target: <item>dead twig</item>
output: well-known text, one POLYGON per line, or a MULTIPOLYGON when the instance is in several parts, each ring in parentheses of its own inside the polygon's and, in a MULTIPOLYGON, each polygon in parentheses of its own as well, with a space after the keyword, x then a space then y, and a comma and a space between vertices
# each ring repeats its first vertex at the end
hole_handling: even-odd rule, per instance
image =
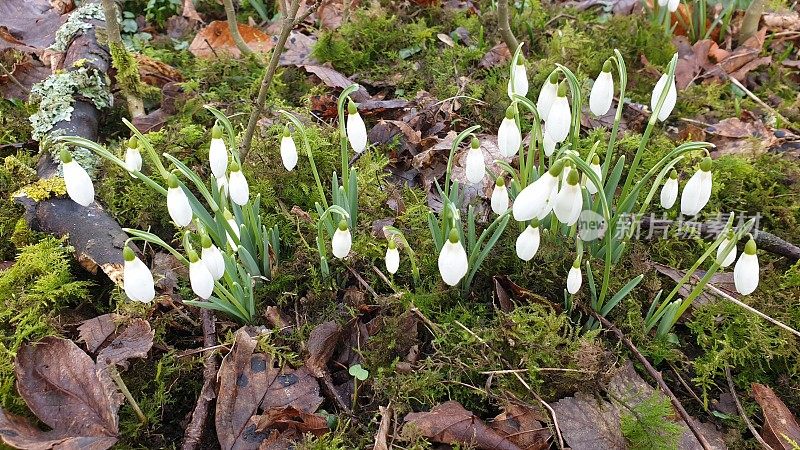
POLYGON ((728 385, 739 413, 751 433, 760 444, 767 450, 773 450, 771 446, 766 443, 750 421, 739 400, 737 395, 731 374, 730 367, 726 365, 725 370, 728 385))
POLYGON ((673 406, 689 428, 704 450, 709 450, 712 448, 710 444, 694 423, 694 421, 684 408, 680 401, 674 394, 664 381, 661 375, 650 363, 627 336, 618 328, 605 318, 592 309, 579 302, 575 303, 586 313, 591 315, 602 324, 605 328, 613 333, 634 355, 645 368, 648 373, 657 383, 661 389, 670 399, 673 406))
POLYGON ((226 15, 226 19, 230 34, 238 50, 244 55, 250 55, 254 53, 249 47, 240 34, 238 27, 238 23, 234 6, 231 0, 223 0, 223 4, 226 15))
POLYGON ((510 16, 508 0, 498 0, 497 4, 499 27, 500 34, 508 49, 513 53, 518 48, 519 44, 510 27, 510 16))
POLYGON ((203 327, 203 345, 206 349, 203 376, 203 384, 189 424, 186 429, 182 446, 182 450, 193 450, 197 449, 201 441, 209 413, 210 405, 215 396, 215 388, 217 372, 216 350, 216 334, 215 317, 213 311, 204 308, 200 310, 203 327))

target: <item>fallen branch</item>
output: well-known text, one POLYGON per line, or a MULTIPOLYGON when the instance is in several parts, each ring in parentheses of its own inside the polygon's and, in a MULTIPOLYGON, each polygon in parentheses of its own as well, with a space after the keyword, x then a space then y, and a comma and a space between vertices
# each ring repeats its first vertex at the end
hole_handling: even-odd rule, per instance
POLYGON ((203 329, 203 345, 206 349, 203 376, 204 381, 195 407, 192 413, 191 420, 185 431, 184 439, 181 450, 195 450, 200 444, 208 417, 211 403, 215 396, 215 388, 217 372, 215 316, 212 310, 201 308, 201 314, 203 329))
POLYGON ((590 308, 579 302, 575 303, 586 313, 591 315, 602 324, 605 328, 613 333, 635 356, 644 367, 648 373, 657 383, 661 389, 670 399, 673 406, 689 428, 704 450, 711 450, 711 446, 703 434, 696 427, 692 418, 686 411, 678 399, 664 381, 661 375, 650 363, 626 335, 609 321, 590 308))
POLYGON ((725 370, 727 381, 737 409, 747 427, 756 440, 767 450, 773 450, 771 446, 767 444, 751 423, 738 398, 732 378, 729 366, 725 365, 725 370))

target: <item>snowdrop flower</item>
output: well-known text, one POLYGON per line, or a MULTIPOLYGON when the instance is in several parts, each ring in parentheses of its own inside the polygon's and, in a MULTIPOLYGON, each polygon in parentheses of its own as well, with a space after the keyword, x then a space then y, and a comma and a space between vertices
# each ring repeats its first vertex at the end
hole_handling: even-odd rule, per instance
POLYGON ((352 237, 349 229, 346 220, 342 219, 339 224, 332 238, 332 251, 335 257, 342 259, 348 255, 351 249, 352 243, 352 237))
POLYGON ((239 164, 234 161, 232 165, 228 183, 231 200, 239 206, 243 206, 249 201, 249 187, 246 179, 241 170, 239 164))
POLYGON ((466 252, 459 240, 458 232, 453 227, 450 231, 448 240, 444 244, 438 258, 438 267, 443 280, 448 286, 454 286, 468 273, 468 261, 466 252))
POLYGON ((757 287, 759 282, 759 262, 756 254, 757 248, 754 240, 752 236, 745 246, 743 253, 739 258, 734 268, 734 281, 736 290, 743 295, 748 295, 754 291, 757 287))
POLYGON ((661 109, 658 113, 658 120, 663 122, 668 118, 675 106, 677 98, 677 92, 674 78, 670 79, 667 74, 663 74, 655 86, 651 98, 651 109, 654 114, 660 97, 669 83, 669 88, 663 103, 661 109))
POLYGON ((514 112, 512 107, 507 108, 505 116, 498 130, 498 146, 503 155, 507 157, 512 157, 516 155, 522 142, 521 132, 517 126, 514 116, 514 112))
POLYGON ((736 259, 737 253, 736 243, 732 242, 734 238, 734 234, 731 230, 727 235, 722 241, 717 249, 717 253, 716 260, 718 264, 722 267, 727 267, 731 265, 736 259), (726 248, 731 243, 733 244, 731 249, 728 253, 724 253, 726 248))
POLYGON ((712 189, 712 175, 711 171, 712 165, 712 161, 710 157, 705 157, 701 163, 700 168, 687 182, 681 195, 681 214, 689 216, 693 216, 699 213, 709 200, 712 189))
MULTIPOLYGON (((602 169, 599 162, 599 155, 594 155, 591 162, 590 166, 591 170, 595 173, 598 179, 602 182, 602 169)), ((583 182, 582 184, 586 186, 587 191, 592 195, 597 193, 599 189, 588 177, 585 173, 583 176, 583 182)))
POLYGON ((580 257, 574 261, 574 262, 568 273, 567 280, 567 291, 571 294, 577 293, 580 288, 582 284, 582 274, 580 268, 580 257))
POLYGON ((543 149, 546 156, 550 157, 553 153, 557 144, 550 135, 546 128, 543 128, 542 133, 543 131, 543 149))
POLYGON ((680 0, 658 0, 658 3, 660 7, 664 7, 666 6, 670 12, 674 12, 677 10, 680 3, 680 0))
POLYGON ((538 97, 536 106, 539 113, 540 119, 546 121, 547 118, 552 105, 557 95, 558 89, 558 73, 554 70, 545 82, 541 89, 538 97))
POLYGON ((298 158, 297 148, 287 126, 284 129, 280 146, 280 151, 282 162, 287 171, 291 171, 296 166, 298 158))
POLYGON ((663 187, 660 194, 660 202, 663 209, 670 209, 674 205, 677 199, 679 191, 678 176, 677 172, 673 169, 670 173, 668 178, 663 187))
POLYGON ((553 209, 559 221, 568 225, 573 225, 578 219, 583 206, 583 199, 580 184, 580 175, 578 169, 571 170, 556 197, 553 205, 553 209))
POLYGON ((473 138, 466 159, 466 177, 469 182, 473 184, 481 183, 485 175, 485 163, 483 153, 480 147, 480 143, 477 138, 473 138))
POLYGON ((506 212, 509 206, 509 199, 507 189, 504 178, 502 176, 497 178, 494 189, 491 196, 491 208, 494 213, 501 215, 506 212))
POLYGON ((216 178, 215 176, 216 184, 217 182, 217 187, 220 192, 221 196, 227 196, 229 192, 229 181, 227 177, 216 178))
POLYGON ((553 140, 558 143, 563 142, 567 137, 569 133, 571 124, 571 116, 570 107, 566 95, 566 84, 562 82, 559 86, 556 96, 550 108, 545 124, 547 130, 553 140))
MULTIPOLYGON (((241 231, 235 219, 231 213, 226 209, 224 212, 224 216, 226 219, 226 221, 233 231, 235 236, 238 241, 241 235, 241 231)), ((227 238, 227 242, 230 248, 235 252, 238 250, 238 246, 231 235, 226 231, 227 238)))
POLYGON ((527 96, 529 85, 526 70, 524 63, 524 59, 520 56, 518 59, 516 64, 513 69, 513 87, 512 82, 510 78, 508 85, 508 89, 507 89, 509 98, 513 100, 513 95, 515 94, 523 97, 527 96))
POLYGON ((362 152, 366 149, 367 141, 367 134, 364 122, 358 112, 356 104, 352 100, 348 100, 348 116, 346 126, 346 133, 349 141, 354 150, 358 153, 362 152))
POLYGON ((190 284, 193 291, 197 296, 204 300, 208 299, 212 295, 214 287, 214 279, 207 266, 203 263, 194 250, 189 249, 189 272, 190 284))
POLYGON ((612 65, 611 61, 607 60, 604 64, 601 72, 596 79, 593 85, 590 93, 589 104, 591 112, 596 116, 602 116, 608 112, 612 103, 614 92, 614 81, 611 73, 612 65))
POLYGON ((155 297, 154 282, 153 276, 149 269, 140 259, 136 257, 132 249, 126 245, 123 250, 124 265, 123 278, 124 289, 127 296, 132 300, 147 303, 152 301, 155 297))
POLYGON ((94 200, 94 188, 91 179, 85 169, 77 163, 66 149, 62 149, 60 153, 60 158, 62 162, 63 176, 67 193, 73 201, 85 207, 91 204, 94 200))
POLYGON ((186 227, 191 222, 193 215, 191 207, 187 196, 183 190, 178 184, 178 180, 174 173, 169 175, 168 182, 167 205, 169 214, 172 220, 180 227, 186 227))
POLYGON ((215 246, 207 235, 203 235, 201 242, 202 246, 201 257, 202 262, 204 263, 215 281, 220 279, 224 275, 225 269, 225 263, 221 251, 215 246))
POLYGON ((530 261, 538 251, 540 243, 540 230, 538 224, 538 220, 534 219, 534 225, 528 225, 524 231, 519 235, 516 241, 516 253, 519 258, 524 261, 530 261))
POLYGON ((391 274, 395 274, 399 267, 400 260, 399 251, 393 238, 388 241, 388 245, 385 257, 385 264, 387 271, 391 274))
POLYGON ((223 132, 222 127, 217 124, 216 123, 212 129, 212 137, 209 152, 209 162, 212 172, 217 179, 225 177, 227 169, 229 155, 223 139, 222 140, 223 132))
POLYGON ((552 167, 539 178, 524 189, 517 195, 512 208, 514 219, 517 221, 526 221, 535 218, 543 219, 549 213, 551 205, 551 198, 557 190, 558 186, 558 179, 564 167, 564 163, 559 161, 555 163, 552 167))
POLYGON ((138 139, 134 136, 129 139, 126 150, 125 159, 124 159, 126 170, 130 172, 141 171, 142 165, 142 157, 140 151, 138 147, 138 139))

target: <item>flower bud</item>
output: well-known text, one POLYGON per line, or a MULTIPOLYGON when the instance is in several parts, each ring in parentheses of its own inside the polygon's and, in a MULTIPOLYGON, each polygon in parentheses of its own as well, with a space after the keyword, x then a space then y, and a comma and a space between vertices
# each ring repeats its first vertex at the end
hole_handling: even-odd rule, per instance
POLYGON ((348 115, 346 127, 347 137, 355 152, 360 153, 366 149, 367 143, 367 134, 364 122, 357 110, 356 104, 352 100, 348 100, 348 115))
POLYGON ((438 260, 438 267, 443 280, 448 286, 454 286, 468 273, 468 261, 466 253, 459 240, 457 229, 451 229, 448 240, 444 244, 440 252, 438 260))
POLYGON ((153 276, 149 269, 140 259, 136 257, 132 249, 126 245, 123 250, 124 265, 123 274, 123 283, 125 292, 128 298, 132 300, 147 303, 151 302, 155 298, 154 281, 153 276))
POLYGON ((399 251, 394 240, 390 239, 388 243, 387 249, 385 257, 385 264, 387 271, 391 274, 395 274, 399 267, 400 260, 399 251))
POLYGON ((91 179, 85 169, 77 163, 66 149, 62 149, 60 153, 60 158, 62 162, 63 175, 67 193, 73 201, 85 207, 90 205, 94 200, 94 188, 91 179))
POLYGON ((737 291, 743 295, 749 295, 757 288, 759 281, 759 264, 757 256, 757 246, 752 236, 746 245, 742 254, 739 258, 734 268, 734 283, 737 291))
POLYGON ((335 257, 342 259, 348 255, 351 249, 352 243, 352 237, 346 221, 347 220, 341 219, 332 239, 332 251, 335 257))

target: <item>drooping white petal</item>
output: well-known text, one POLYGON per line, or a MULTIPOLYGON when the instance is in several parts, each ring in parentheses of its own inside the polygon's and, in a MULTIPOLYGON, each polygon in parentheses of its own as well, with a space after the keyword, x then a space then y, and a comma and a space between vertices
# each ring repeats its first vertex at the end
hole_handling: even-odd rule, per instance
POLYGON ((385 259, 385 265, 388 272, 392 274, 396 273, 399 267, 400 259, 399 251, 396 247, 394 248, 387 248, 385 259))
POLYGON ((66 187, 67 193, 72 200, 84 207, 90 205, 94 200, 94 188, 91 179, 85 169, 81 166, 73 159, 69 162, 63 164, 63 174, 66 187))
MULTIPOLYGON (((239 227, 234 218, 229 218, 227 222, 233 231, 237 239, 240 238, 241 232, 239 227)), ((238 247, 233 238, 230 234, 226 232, 228 245, 235 251, 239 248, 238 247)))
POLYGON ((126 169, 130 172, 141 171, 142 165, 142 157, 140 152, 138 148, 132 148, 128 147, 126 151, 125 160, 125 165, 126 169))
POLYGON ((468 261, 466 253, 460 242, 452 242, 448 239, 443 246, 438 259, 438 267, 441 275, 444 282, 450 286, 454 286, 467 274, 468 268, 468 261))
POLYGON ((546 194, 542 208, 539 211, 536 217, 541 221, 545 219, 550 213, 553 209, 556 197, 559 191, 557 183, 554 183, 548 194, 546 194))
POLYGON ((229 155, 224 142, 222 138, 212 138, 209 151, 209 162, 212 172, 216 178, 221 178, 226 176, 229 155))
POLYGON ((707 172, 699 169, 687 182, 681 195, 681 214, 689 216, 694 216, 700 212, 710 199, 712 178, 711 171, 707 172))
POLYGON ((529 85, 526 70, 524 64, 517 64, 514 66, 513 91, 512 88, 512 83, 509 79, 508 90, 507 88, 509 98, 513 99, 513 93, 524 97, 527 96, 529 85))
POLYGON ((521 260, 530 261, 538 251, 540 243, 540 232, 539 227, 533 227, 528 225, 524 231, 519 235, 516 241, 516 254, 521 260))
POLYGON ((668 178, 663 187, 660 194, 660 201, 662 208, 667 209, 672 208, 676 201, 678 196, 679 190, 679 184, 677 178, 668 178))
POLYGON ((668 9, 670 12, 674 12, 678 9, 680 2, 680 0, 669 0, 668 3, 668 9))
POLYGON ((204 263, 211 274, 214 280, 219 280, 224 275, 225 269, 225 263, 221 251, 213 244, 207 248, 202 248, 201 257, 202 262, 204 263))
POLYGON ((349 229, 344 230, 337 228, 332 239, 332 251, 335 257, 342 259, 348 255, 351 249, 352 243, 352 237, 349 229))
POLYGON ((748 295, 754 291, 757 287, 759 282, 759 262, 756 254, 749 254, 744 251, 739 258, 734 268, 734 281, 736 289, 741 295, 748 295))
POLYGON ((570 294, 574 294, 578 292, 582 284, 582 274, 580 268, 572 266, 569 271, 567 278, 567 289, 570 294))
POLYGON ((670 81, 667 74, 663 74, 655 86, 651 98, 651 110, 655 111, 658 101, 663 91, 669 83, 669 89, 663 103, 658 115, 658 120, 665 121, 669 116, 676 105, 677 97, 677 92, 674 79, 670 81))
POLYGON ((283 164, 287 171, 291 171, 296 166, 298 159, 298 155, 295 143, 291 136, 283 136, 281 140, 280 152, 283 164))
POLYGON ((215 177, 216 182, 219 190, 222 196, 227 196, 229 191, 229 181, 227 177, 217 178, 215 177))
POLYGON ((722 267, 727 267, 731 265, 736 259, 737 253, 737 249, 735 243, 732 247, 730 251, 726 254, 724 252, 726 248, 730 243, 730 239, 724 238, 721 243, 717 249, 717 253, 716 260, 720 265, 722 267))
POLYGON ((658 0, 659 7, 660 6, 666 6, 669 0, 658 0))
POLYGON ((516 121, 512 118, 504 118, 498 130, 498 146, 503 155, 507 157, 512 157, 517 154, 522 141, 521 133, 517 126, 516 121))
POLYGON ((480 147, 475 148, 469 148, 466 160, 466 177, 469 182, 473 184, 481 183, 485 175, 485 163, 483 153, 480 147))
POLYGON ((546 128, 552 139, 556 142, 563 142, 569 134, 571 122, 571 116, 570 107, 566 96, 561 97, 557 96, 553 102, 546 120, 546 128))
POLYGON ((557 143, 550 135, 546 128, 543 128, 543 148, 545 155, 549 157, 553 154, 556 147, 557 143))
POLYGON ((500 215, 506 212, 509 206, 509 199, 507 189, 505 185, 500 186, 496 185, 492 193, 490 202, 492 211, 496 214, 500 215))
POLYGON ((236 172, 231 172, 229 180, 229 187, 230 197, 233 202, 240 206, 244 206, 249 200, 249 187, 246 179, 242 171, 234 171, 236 172))
MULTIPOLYGON (((584 184, 588 192, 592 195, 598 193, 598 188, 584 173, 583 178, 584 184)), ((592 163, 590 167, 602 184, 602 169, 600 165, 592 163)))
POLYGON ((354 114, 348 114, 346 127, 348 140, 353 148, 357 153, 361 153, 366 149, 367 141, 367 134, 365 125, 359 113, 357 112, 354 114))
POLYGON ((214 280, 206 265, 199 260, 198 260, 189 264, 189 275, 191 288, 195 294, 202 299, 206 300, 212 295, 214 287, 214 280))
POLYGON ((612 103, 614 92, 614 84, 612 74, 609 72, 601 72, 595 81, 590 93, 589 103, 591 112, 596 116, 602 116, 608 112, 612 103))
POLYGON ((188 198, 180 186, 175 188, 169 188, 167 195, 167 205, 169 214, 172 220, 180 227, 186 227, 191 222, 193 214, 188 198))
POLYGON ((547 207, 548 198, 552 195, 552 191, 556 188, 559 180, 548 172, 544 173, 541 177, 521 191, 516 198, 512 208, 513 216, 516 221, 527 221, 539 216, 542 211, 547 207))
POLYGON ((123 280, 124 289, 128 298, 132 300, 147 303, 153 300, 155 296, 154 281, 152 274, 147 266, 137 257, 130 261, 124 261, 123 280))
POLYGON ((557 195, 554 202, 553 209, 559 221, 567 225, 573 225, 578 219, 583 205, 583 201, 579 184, 572 185, 566 182, 557 195))
POLYGON ((552 105, 557 95, 558 87, 558 83, 551 83, 549 77, 543 85, 541 89, 538 97, 536 106, 540 116, 541 120, 546 120, 549 114, 552 105))

